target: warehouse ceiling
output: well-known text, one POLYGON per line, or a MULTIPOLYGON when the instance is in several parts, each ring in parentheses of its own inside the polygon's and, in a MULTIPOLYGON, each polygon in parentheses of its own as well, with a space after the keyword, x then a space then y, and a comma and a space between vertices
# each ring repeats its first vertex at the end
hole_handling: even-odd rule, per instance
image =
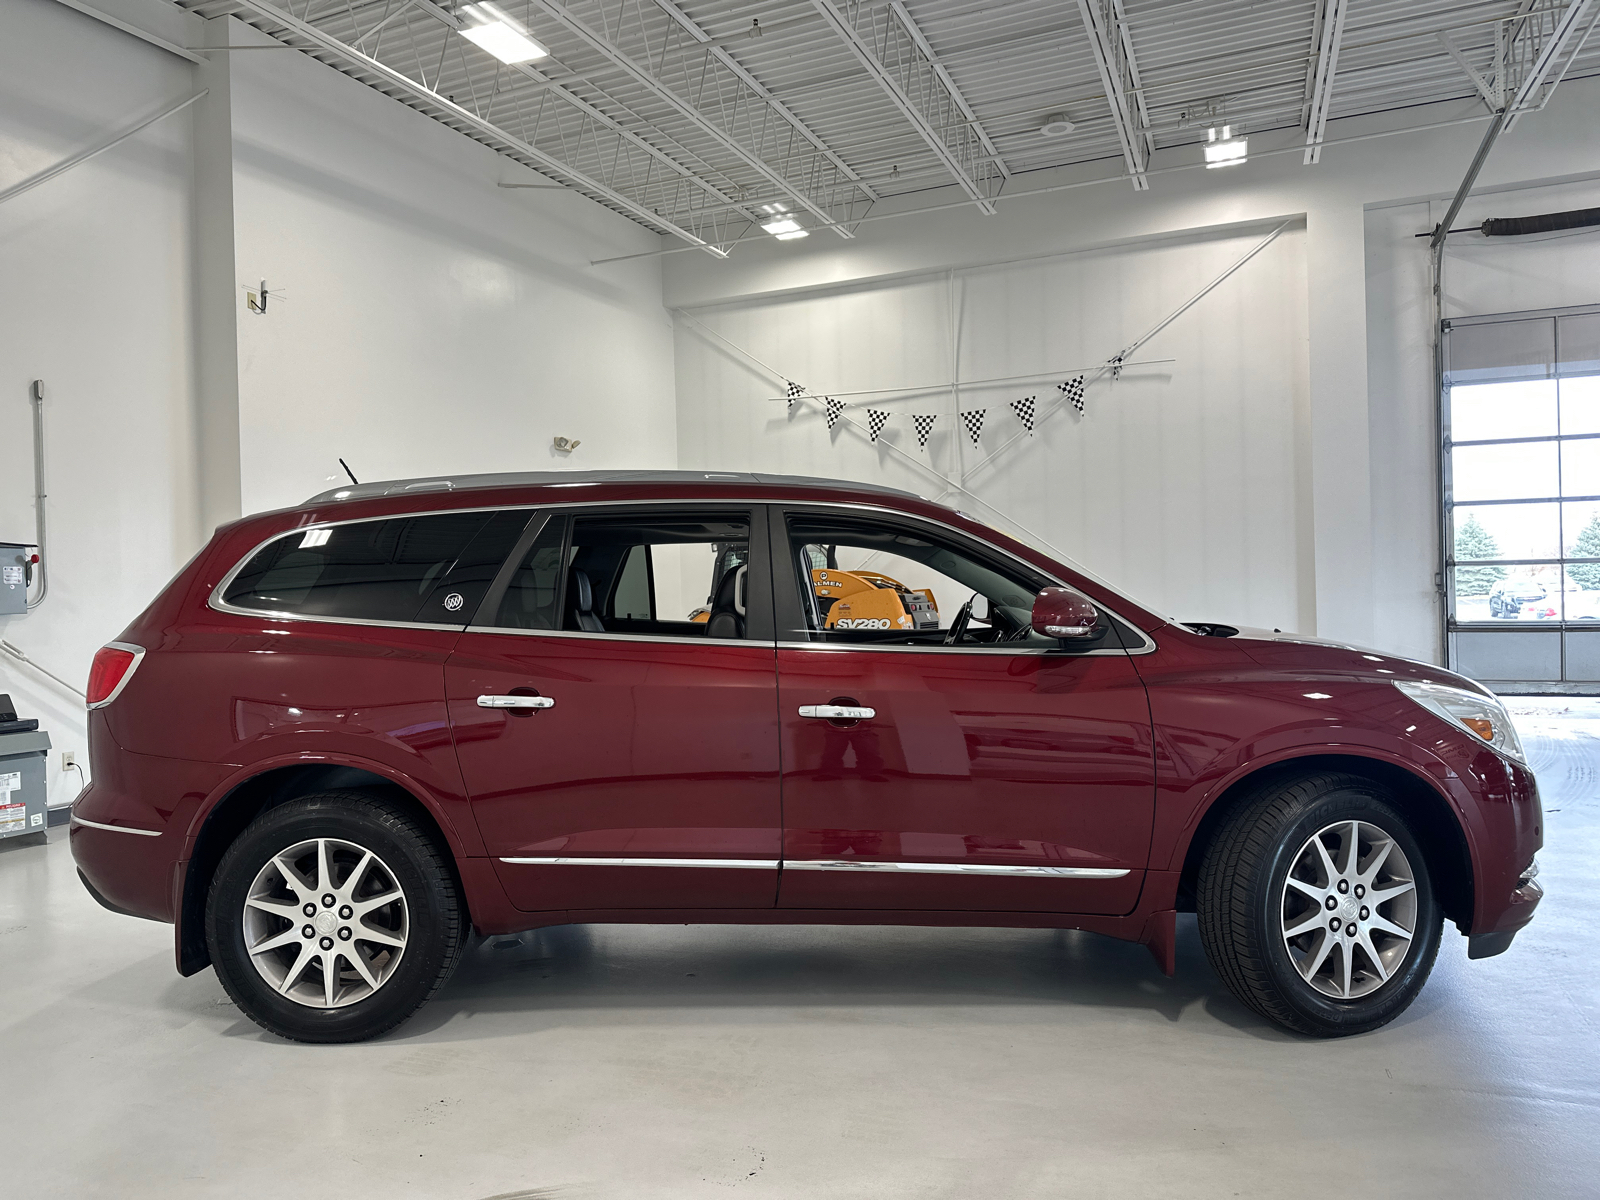
POLYGON ((854 237, 857 223, 881 200, 904 197, 896 207, 960 203, 992 215, 996 198, 1027 189, 1031 173, 1098 160, 1117 166, 1131 188, 1142 191, 1164 164, 1199 161, 1207 138, 1299 129, 1310 166, 1333 121, 1461 97, 1491 107, 1536 108, 1559 80, 1600 72, 1600 0, 1271 0, 865 0, 500 0, 498 6, 422 0, 179 0, 205 17, 236 17, 652 229, 718 255, 769 225, 792 236, 854 237), (548 53, 515 65, 501 61, 464 32, 502 22, 548 53))

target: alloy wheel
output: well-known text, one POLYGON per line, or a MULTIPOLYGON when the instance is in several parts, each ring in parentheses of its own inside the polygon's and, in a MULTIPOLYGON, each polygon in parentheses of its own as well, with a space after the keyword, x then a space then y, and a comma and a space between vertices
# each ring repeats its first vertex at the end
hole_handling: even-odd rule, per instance
POLYGON ((1373 823, 1344 819, 1324 827, 1306 841, 1295 856, 1279 900, 1281 932, 1290 960, 1303 979, 1323 995, 1342 1001, 1369 996, 1391 980, 1405 959, 1416 928, 1418 904, 1415 877, 1407 856, 1392 836, 1373 823))
POLYGON ((273 856, 261 867, 246 896, 242 922, 245 946, 257 971, 276 992, 301 1005, 316 1008, 340 1008, 370 997, 392 977, 406 948, 409 928, 407 900, 393 872, 379 856, 354 842, 330 838, 302 840, 273 856))

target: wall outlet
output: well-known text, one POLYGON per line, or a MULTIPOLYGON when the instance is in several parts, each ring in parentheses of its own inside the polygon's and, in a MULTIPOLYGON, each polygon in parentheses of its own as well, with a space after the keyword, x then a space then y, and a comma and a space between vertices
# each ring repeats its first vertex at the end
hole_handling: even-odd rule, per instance
POLYGON ((60 757, 60 764, 62 770, 72 769, 76 764, 76 758, 75 751, 62 751, 60 757))

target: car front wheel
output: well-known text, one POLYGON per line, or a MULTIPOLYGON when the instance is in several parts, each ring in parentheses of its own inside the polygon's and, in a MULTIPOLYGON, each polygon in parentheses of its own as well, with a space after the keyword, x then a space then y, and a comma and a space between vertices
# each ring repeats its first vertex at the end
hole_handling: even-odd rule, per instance
POLYGON ((1372 1030, 1394 1019, 1411 1004, 1429 976, 1440 942, 1442 914, 1432 890, 1424 855, 1409 825, 1382 789, 1358 777, 1328 774, 1282 784, 1244 804, 1222 827, 1203 859, 1197 889, 1200 934, 1209 960, 1231 991, 1257 1012, 1290 1030, 1318 1036, 1339 1036, 1372 1030))
POLYGON ((465 917, 453 876, 438 847, 408 815, 360 793, 326 793, 298 799, 263 813, 227 849, 212 881, 206 913, 206 934, 212 960, 227 993, 244 1013, 274 1034, 305 1042, 355 1042, 383 1034, 403 1022, 444 985, 457 964, 465 939, 465 917))

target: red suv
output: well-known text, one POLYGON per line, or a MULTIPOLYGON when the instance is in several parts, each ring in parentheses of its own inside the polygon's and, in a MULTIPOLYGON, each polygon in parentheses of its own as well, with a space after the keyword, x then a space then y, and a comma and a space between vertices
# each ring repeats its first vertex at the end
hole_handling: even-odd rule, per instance
POLYGON ((303 1041, 358 1041, 398 1026, 447 981, 469 937, 579 921, 900 924, 1079 928, 1143 943, 1171 974, 1177 912, 1196 911, 1208 958, 1232 991, 1266 1018, 1309 1035, 1369 1031, 1401 1013, 1426 981, 1448 916, 1468 937, 1471 958, 1503 952, 1541 899, 1534 858, 1543 838, 1536 785, 1504 707, 1476 683, 1433 666, 1280 633, 1173 621, 970 517, 901 492, 857 484, 744 474, 610 472, 480 476, 353 486, 229 525, 94 662, 88 692, 93 782, 75 802, 70 842, 85 885, 108 909, 174 923, 180 974, 213 965, 237 1005, 268 1030, 303 1041))

